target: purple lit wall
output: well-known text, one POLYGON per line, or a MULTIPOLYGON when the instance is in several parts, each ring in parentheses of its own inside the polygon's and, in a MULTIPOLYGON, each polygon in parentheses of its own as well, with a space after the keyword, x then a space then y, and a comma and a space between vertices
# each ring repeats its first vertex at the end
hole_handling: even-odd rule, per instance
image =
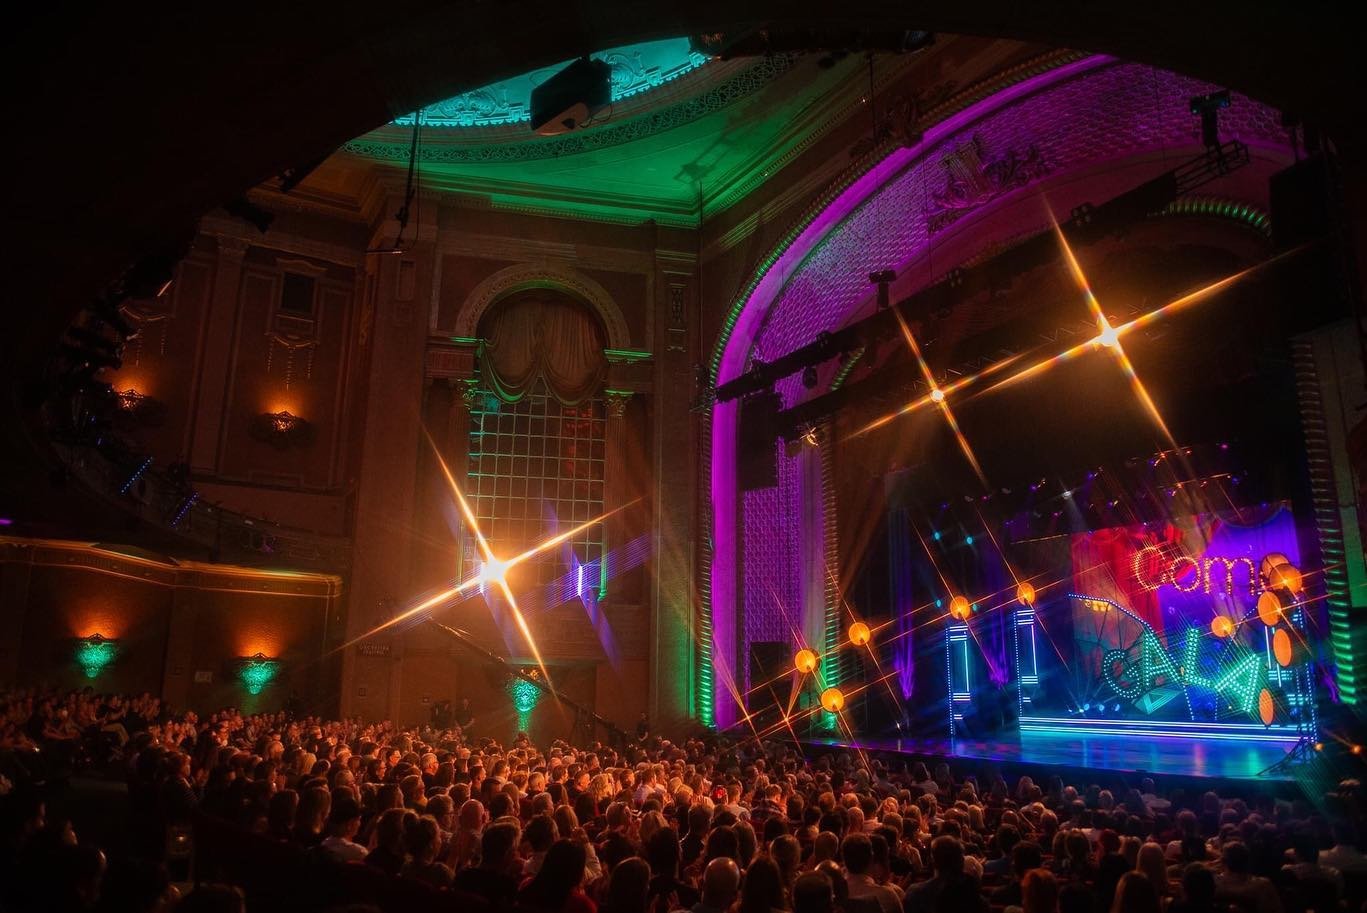
MULTIPOLYGON (((740 375, 754 354, 770 361, 847 322, 871 295, 868 273, 889 268, 901 270, 925 253, 931 240, 928 217, 934 194, 945 186, 944 154, 978 138, 985 161, 1035 150, 1053 182, 1065 175, 1098 174, 1108 164, 1155 154, 1154 171, 1166 170, 1200 149, 1199 124, 1188 112, 1187 99, 1215 88, 1183 76, 1099 57, 1076 61, 1012 85, 926 129, 918 147, 896 150, 832 199, 782 248, 739 306, 732 331, 719 342, 718 383, 740 375)), ((736 404, 724 403, 713 410, 711 444, 713 546, 711 591, 712 651, 717 683, 713 696, 716 723, 723 727, 736 720, 736 705, 725 684, 753 641, 771 639, 783 624, 774 599, 788 606, 810 605, 800 560, 804 538, 821 532, 803 520, 802 504, 820 493, 801 489, 795 459, 780 454, 778 489, 738 495, 735 471, 736 404), (744 581, 737 581, 737 557, 743 559, 744 581)), ((1237 94, 1220 120, 1222 138, 1238 138, 1253 148, 1285 154, 1289 143, 1276 112, 1237 94)), ((1028 184, 965 216, 955 227, 1040 189, 1028 184)), ((786 408, 808 394, 795 376, 777 385, 786 408)), ((1037 224, 1017 226, 1017 231, 1039 230, 1045 222, 1042 206, 1037 224)), ((935 271, 940 275, 956 264, 946 262, 935 271)))

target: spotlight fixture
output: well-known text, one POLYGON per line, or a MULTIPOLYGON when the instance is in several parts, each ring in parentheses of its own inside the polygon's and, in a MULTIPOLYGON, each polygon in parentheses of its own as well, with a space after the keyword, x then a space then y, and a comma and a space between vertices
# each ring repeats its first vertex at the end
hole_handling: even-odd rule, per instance
POLYGON ((1231 99, 1230 93, 1227 89, 1218 92, 1192 97, 1189 104, 1191 114, 1199 116, 1201 120, 1203 144, 1209 149, 1218 150, 1221 145, 1218 134, 1218 111, 1230 107, 1231 99))
POLYGON ((810 390, 816 388, 818 381, 818 374, 815 367, 809 365, 802 370, 801 379, 804 388, 810 390))

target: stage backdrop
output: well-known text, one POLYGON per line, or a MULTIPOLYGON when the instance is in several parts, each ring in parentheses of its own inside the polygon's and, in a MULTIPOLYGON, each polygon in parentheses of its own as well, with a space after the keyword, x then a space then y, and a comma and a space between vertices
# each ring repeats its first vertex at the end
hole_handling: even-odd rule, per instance
POLYGON ((1159 734, 1282 740, 1315 734, 1312 669, 1319 627, 1312 603, 1268 593, 1268 576, 1277 565, 1301 566, 1294 519, 1286 504, 1274 504, 1227 513, 1194 515, 1167 522, 1096 530, 1070 536, 1071 588, 1054 587, 1035 609, 1015 609, 1016 666, 1022 731, 1060 730, 1143 735, 1159 734))

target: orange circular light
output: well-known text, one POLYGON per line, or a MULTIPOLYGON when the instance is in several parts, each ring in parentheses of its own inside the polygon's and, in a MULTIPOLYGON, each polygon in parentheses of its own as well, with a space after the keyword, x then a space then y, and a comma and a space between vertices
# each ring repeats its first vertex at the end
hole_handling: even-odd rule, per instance
POLYGON ((1022 582, 1018 587, 1016 593, 1016 600, 1022 605, 1029 606, 1033 606, 1037 597, 1037 593, 1035 588, 1030 582, 1022 582))
POLYGON ((850 625, 848 633, 849 639, 852 644, 856 646, 863 646, 869 643, 871 639, 871 631, 868 625, 863 622, 856 622, 850 625))
POLYGON ((822 692, 820 699, 822 707, 827 711, 833 713, 837 713, 843 709, 845 705, 845 697, 842 691, 836 687, 831 687, 822 692))
POLYGON ((1278 663, 1283 667, 1289 667, 1293 660, 1293 644, 1289 634, 1285 628, 1277 628, 1274 633, 1272 641, 1273 653, 1278 663))
POLYGON ((1351 753, 1355 755, 1360 755, 1362 752, 1362 746, 1359 744, 1355 744, 1351 746, 1351 753))
POLYGON ((1274 589, 1278 589, 1297 594, 1302 591, 1304 584, 1303 577, 1299 569, 1288 563, 1282 563, 1273 567, 1270 574, 1269 585, 1274 589))
POLYGON ((960 620, 967 620, 971 613, 971 604, 967 598, 961 595, 951 598, 949 606, 949 614, 954 618, 960 620))
POLYGON ((1260 620, 1269 627, 1275 627, 1281 619, 1282 605, 1279 597, 1273 590, 1266 590, 1258 597, 1257 610, 1260 620))
POLYGON ((1222 615, 1218 615, 1212 620, 1210 628, 1214 635, 1221 638, 1228 638, 1234 633, 1234 623, 1229 617, 1222 615))
POLYGON ((806 674, 810 674, 816 669, 818 662, 817 654, 812 650, 804 648, 799 650, 795 655, 794 660, 794 667, 799 673, 806 674))
POLYGON ((1321 742, 1316 742, 1313 747, 1316 752, 1322 752, 1324 749, 1324 744, 1321 742))
POLYGON ((1259 713, 1260 718, 1265 726, 1270 726, 1275 718, 1275 707, 1273 697, 1271 693, 1268 689, 1264 688, 1260 692, 1258 701, 1259 713))

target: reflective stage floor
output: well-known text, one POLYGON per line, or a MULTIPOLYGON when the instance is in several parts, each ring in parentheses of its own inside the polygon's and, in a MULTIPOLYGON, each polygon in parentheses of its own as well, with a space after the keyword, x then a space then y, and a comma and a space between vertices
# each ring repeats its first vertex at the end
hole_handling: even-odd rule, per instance
MULTIPOLYGON (((1044 765, 1054 767, 1229 780, 1268 779, 1295 781, 1293 770, 1267 771, 1293 749, 1295 742, 1244 742, 1191 738, 1097 735, 1070 733, 1011 732, 998 739, 860 739, 858 747, 868 751, 893 752, 911 757, 956 757, 1000 762, 1011 765, 1044 765)), ((854 746, 849 740, 810 740, 810 744, 854 746)))

